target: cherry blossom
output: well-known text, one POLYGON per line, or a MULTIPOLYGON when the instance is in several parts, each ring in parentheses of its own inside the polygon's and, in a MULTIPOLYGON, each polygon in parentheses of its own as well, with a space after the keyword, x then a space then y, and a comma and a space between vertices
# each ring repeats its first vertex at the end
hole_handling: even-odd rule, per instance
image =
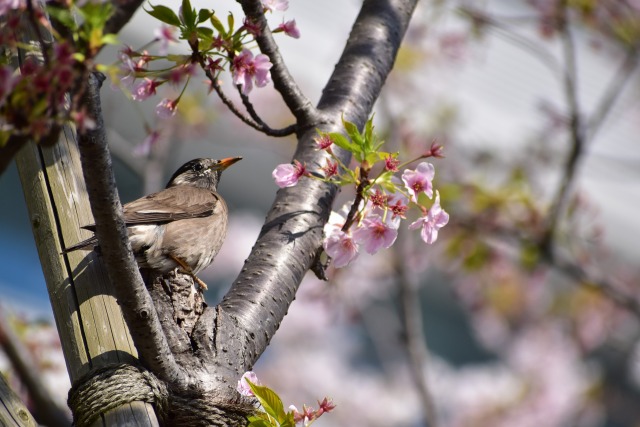
POLYGON ((338 229, 334 229, 332 233, 327 236, 323 243, 323 246, 327 254, 333 259, 333 263, 336 268, 340 268, 347 265, 358 256, 358 248, 356 243, 350 234, 342 231, 338 229))
POLYGON ((176 114, 177 100, 171 100, 165 97, 156 107, 156 113, 159 118, 164 119, 168 119, 172 117, 176 114))
POLYGON ((161 26, 154 31, 154 35, 156 39, 160 42, 160 46, 159 51, 161 55, 167 55, 168 47, 170 43, 178 41, 174 34, 175 28, 164 25, 161 26))
POLYGON ((307 174, 306 167, 302 164, 296 160, 294 160, 294 164, 282 164, 277 166, 272 173, 273 179, 274 177, 276 183, 280 188, 291 187, 296 185, 301 177, 307 174))
POLYGON ((261 2, 265 10, 266 11, 270 11, 272 12, 276 10, 282 11, 286 11, 288 8, 288 0, 261 0, 261 2))
POLYGON ((136 146, 133 152, 135 156, 148 156, 152 148, 156 145, 159 140, 161 135, 159 131, 155 130, 151 131, 143 141, 143 142, 136 146))
POLYGON ((425 215, 409 225, 409 229, 414 229, 421 228, 421 234, 422 240, 428 244, 432 244, 437 240, 438 234, 438 230, 446 225, 449 220, 449 214, 442 209, 440 205, 440 198, 439 193, 437 190, 436 193, 435 200, 433 205, 425 215))
POLYGON ((135 101, 143 101, 147 99, 156 93, 156 88, 161 84, 154 80, 148 79, 150 78, 146 78, 135 85, 132 92, 132 96, 135 101))
POLYGON ((329 134, 321 134, 320 136, 314 139, 317 145, 317 149, 322 150, 328 150, 332 146, 333 142, 329 134))
POLYGON ((273 32, 283 32, 287 35, 291 37, 296 39, 300 38, 300 31, 297 26, 295 19, 281 23, 273 32))
POLYGON ((337 161, 331 161, 330 159, 326 159, 326 165, 322 167, 322 169, 325 175, 325 178, 330 178, 338 174, 338 165, 337 161))
POLYGON ((249 49, 244 49, 240 54, 233 58, 232 73, 234 84, 242 86, 242 93, 247 94, 253 89, 253 79, 258 87, 264 87, 270 81, 269 72, 272 66, 267 56, 263 54, 259 54, 254 58, 253 54, 249 49))
POLYGON ((384 222, 378 215, 368 215, 362 222, 362 224, 353 231, 353 238, 357 243, 362 245, 367 253, 374 254, 383 248, 389 248, 396 240, 398 233, 396 224, 384 222))
POLYGON ((248 380, 253 384, 260 385, 259 380, 255 372, 251 371, 246 371, 242 376, 237 385, 237 390, 242 396, 250 397, 255 396, 249 385, 248 380))
POLYGON ((419 194, 423 192, 431 199, 433 196, 433 190, 432 183, 435 173, 435 169, 433 165, 427 162, 422 162, 413 170, 408 169, 403 172, 402 179, 411 197, 411 200, 417 203, 419 194))

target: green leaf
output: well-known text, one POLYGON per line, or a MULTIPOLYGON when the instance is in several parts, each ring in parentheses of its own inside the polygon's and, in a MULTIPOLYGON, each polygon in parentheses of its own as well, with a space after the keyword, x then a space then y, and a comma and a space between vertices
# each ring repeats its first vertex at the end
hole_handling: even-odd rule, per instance
POLYGON ((343 125, 346 132, 353 142, 362 148, 364 145, 363 138, 359 131, 357 127, 354 123, 347 121, 343 119, 343 125))
POLYGON ((216 14, 212 14, 210 18, 210 21, 213 27, 223 36, 227 34, 227 33, 223 25, 219 19, 214 15, 216 14))
POLYGON ((198 12, 197 24, 199 24, 208 20, 213 14, 213 10, 207 9, 200 9, 198 12))
POLYGON ((210 42, 213 38, 213 31, 211 28, 205 27, 197 27, 196 30, 199 36, 203 37, 209 40, 210 42))
POLYGON ((180 20, 173 10, 165 6, 161 5, 155 6, 151 5, 151 10, 144 9, 146 12, 160 21, 173 26, 180 26, 181 24, 180 20))
POLYGON ((73 31, 77 31, 78 26, 70 10, 65 8, 61 8, 52 6, 47 6, 47 10, 49 14, 52 18, 73 31))
POLYGON ((232 13, 230 12, 228 15, 227 20, 228 22, 229 34, 233 33, 234 29, 234 17, 232 13))
POLYGON ((272 419, 264 412, 259 412, 254 415, 247 416, 247 420, 249 421, 248 427, 278 427, 273 424, 272 419))
POLYGON ((352 143, 349 139, 342 134, 337 132, 333 132, 328 134, 332 140, 334 144, 343 149, 353 153, 359 149, 356 145, 352 143))
POLYGON ((103 35, 101 39, 101 42, 104 46, 104 44, 116 45, 120 43, 116 34, 105 34, 107 35, 103 35))
POLYGON ((183 21, 184 25, 188 28, 194 28, 196 24, 197 15, 191 5, 190 0, 182 0, 182 4, 181 8, 183 21))
POLYGON ((254 384, 247 380, 247 382, 250 386, 251 389, 260 402, 266 413, 272 416, 280 423, 286 420, 287 415, 284 410, 284 406, 279 396, 274 391, 267 387, 254 384))
POLYGON ((111 3, 98 3, 88 2, 80 8, 78 10, 85 22, 85 25, 92 29, 98 28, 102 30, 105 24, 112 14, 113 10, 111 3))

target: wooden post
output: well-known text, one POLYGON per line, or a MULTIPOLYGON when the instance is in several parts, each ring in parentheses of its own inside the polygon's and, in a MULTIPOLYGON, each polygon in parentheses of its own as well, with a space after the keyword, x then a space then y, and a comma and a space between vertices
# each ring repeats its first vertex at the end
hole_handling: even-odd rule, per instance
MULTIPOLYGON (((68 370, 72 383, 92 369, 115 363, 132 362, 137 361, 137 353, 99 257, 94 252, 78 252, 65 256, 61 255, 64 244, 73 244, 89 236, 79 227, 94 222, 86 194, 74 130, 69 126, 65 126, 56 145, 46 148, 30 141, 16 156, 16 160, 30 219, 55 318, 68 370)), ((107 412, 95 425, 115 426, 120 425, 157 426, 158 422, 152 405, 142 402, 133 402, 107 412)), ((34 33, 28 20, 24 20, 20 35, 26 43, 37 44, 38 37, 34 33)))
POLYGON ((6 382, 4 376, 0 373, 0 425, 8 427, 37 427, 37 424, 34 418, 20 399, 10 388, 6 382))

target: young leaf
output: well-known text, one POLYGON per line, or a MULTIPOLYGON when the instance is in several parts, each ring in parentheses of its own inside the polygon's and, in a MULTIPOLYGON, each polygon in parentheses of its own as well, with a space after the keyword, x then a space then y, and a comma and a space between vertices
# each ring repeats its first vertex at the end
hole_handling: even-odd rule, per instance
POLYGON ((191 28, 195 27, 196 23, 196 19, 197 17, 195 11, 191 5, 190 0, 182 0, 182 4, 181 9, 182 14, 183 22, 187 28, 191 28))
POLYGON ((329 135, 334 144, 343 149, 352 152, 354 152, 358 147, 354 144, 346 137, 342 133, 333 132, 328 134, 329 135))
POLYGON ((151 10, 144 9, 146 12, 160 21, 173 26, 180 26, 181 23, 180 20, 173 10, 165 6, 161 5, 155 6, 151 5, 151 10))
POLYGON ((227 33, 223 25, 219 19, 214 15, 216 14, 212 14, 210 18, 210 21, 212 25, 221 35, 225 36, 227 33))
POLYGON ((213 14, 213 10, 207 9, 200 9, 198 13, 197 25, 203 22, 204 22, 210 18, 213 14))
POLYGON ((229 34, 233 33, 234 31, 234 17, 232 13, 230 12, 227 19, 228 20, 229 34))
POLYGON ((362 136, 358 130, 357 126, 353 123, 343 119, 343 125, 346 132, 354 143, 363 148, 363 140, 362 136))
POLYGON ((260 402, 266 413, 272 416, 280 423, 286 419, 286 415, 283 404, 279 396, 274 391, 267 387, 254 384, 247 380, 247 382, 256 397, 260 402))
POLYGON ((47 10, 50 16, 55 20, 59 22, 66 27, 75 32, 78 29, 77 24, 70 10, 52 6, 48 6, 47 10))

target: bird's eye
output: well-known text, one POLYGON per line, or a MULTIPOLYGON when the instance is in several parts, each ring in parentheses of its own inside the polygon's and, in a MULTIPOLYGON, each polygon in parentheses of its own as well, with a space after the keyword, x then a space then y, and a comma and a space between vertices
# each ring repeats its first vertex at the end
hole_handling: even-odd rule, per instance
POLYGON ((205 167, 200 163, 196 163, 193 167, 194 171, 198 172, 202 170, 205 167))

